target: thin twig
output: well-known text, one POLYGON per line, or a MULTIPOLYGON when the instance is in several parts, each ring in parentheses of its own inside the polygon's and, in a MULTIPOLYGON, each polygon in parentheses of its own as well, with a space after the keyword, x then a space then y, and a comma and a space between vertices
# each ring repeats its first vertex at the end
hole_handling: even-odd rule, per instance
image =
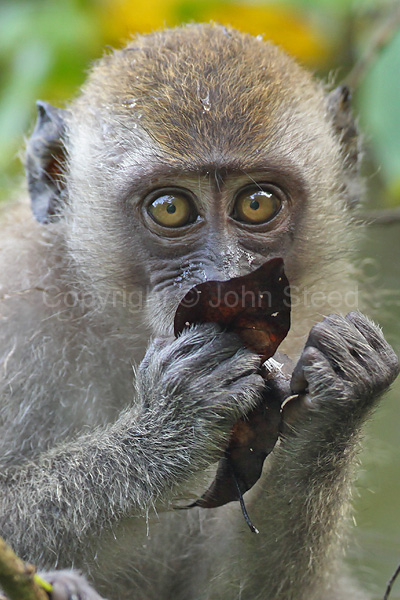
POLYGON ((354 66, 350 72, 345 78, 343 82, 346 85, 352 90, 358 89, 362 81, 379 54, 390 43, 394 36, 399 31, 400 25, 400 4, 396 2, 393 9, 383 21, 381 25, 372 37, 369 45, 366 50, 354 66))
POLYGON ((400 573, 400 564, 399 564, 396 569, 394 573, 390 579, 387 585, 387 586, 383 600, 388 600, 391 591, 394 583, 396 579, 400 573))
POLYGON ((366 211, 358 214, 358 217, 368 225, 387 225, 396 224, 400 223, 400 207, 398 208, 366 211))

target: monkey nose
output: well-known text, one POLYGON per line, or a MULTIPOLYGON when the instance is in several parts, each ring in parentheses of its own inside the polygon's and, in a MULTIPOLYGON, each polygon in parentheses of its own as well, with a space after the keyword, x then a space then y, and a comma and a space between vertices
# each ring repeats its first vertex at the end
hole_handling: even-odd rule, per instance
POLYGON ((228 252, 222 252, 217 255, 211 255, 206 268, 205 267, 206 280, 215 280, 219 281, 228 280, 232 278, 247 274, 256 268, 250 266, 248 261, 244 259, 239 252, 226 251, 228 252))
POLYGON ((225 281, 240 275, 240 270, 239 268, 222 261, 208 262, 199 273, 201 277, 202 281, 225 281))

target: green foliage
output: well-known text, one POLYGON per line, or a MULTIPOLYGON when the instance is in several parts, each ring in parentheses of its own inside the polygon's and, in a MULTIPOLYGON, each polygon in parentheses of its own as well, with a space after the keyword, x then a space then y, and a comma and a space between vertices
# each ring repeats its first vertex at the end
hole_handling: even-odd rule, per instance
POLYGON ((57 103, 62 103, 64 99, 73 94, 82 80, 89 61, 101 53, 103 42, 97 16, 93 3, 70 0, 56 2, 49 0, 6 2, 0 5, 0 186, 5 194, 9 185, 9 177, 19 172, 21 168, 17 155, 22 145, 22 136, 28 130, 34 118, 35 100, 41 98, 57 103))
POLYGON ((384 199, 388 204, 400 204, 400 32, 384 51, 378 61, 372 67, 360 91, 359 100, 360 111, 363 123, 363 128, 371 140, 372 149, 376 163, 380 166, 380 175, 383 180, 387 192, 384 199))

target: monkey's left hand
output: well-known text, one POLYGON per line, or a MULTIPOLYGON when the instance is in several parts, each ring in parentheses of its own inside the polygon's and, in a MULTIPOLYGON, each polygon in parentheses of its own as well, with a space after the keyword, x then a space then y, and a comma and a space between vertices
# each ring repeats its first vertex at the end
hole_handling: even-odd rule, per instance
POLYGON ((385 340, 380 329, 365 316, 360 313, 353 312, 344 317, 336 315, 330 315, 312 328, 299 361, 293 373, 291 386, 293 393, 306 394, 302 397, 303 407, 309 407, 332 417, 326 420, 332 423, 335 414, 343 419, 343 411, 361 417, 373 404, 374 400, 387 389, 399 373, 399 360, 391 347, 385 340))

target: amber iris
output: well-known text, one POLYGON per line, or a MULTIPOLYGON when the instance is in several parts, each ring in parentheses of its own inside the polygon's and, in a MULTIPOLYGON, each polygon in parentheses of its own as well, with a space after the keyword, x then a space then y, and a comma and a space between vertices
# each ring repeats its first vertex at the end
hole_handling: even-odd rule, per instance
POLYGON ((188 199, 184 194, 176 193, 167 193, 158 197, 152 201, 148 208, 148 211, 153 220, 157 223, 165 227, 181 227, 192 221, 192 213, 190 201, 188 199))
POLYGON ((235 203, 234 218, 240 221, 251 224, 257 224, 264 223, 274 218, 281 208, 281 199, 269 189, 254 188, 244 190, 240 193, 235 203))

